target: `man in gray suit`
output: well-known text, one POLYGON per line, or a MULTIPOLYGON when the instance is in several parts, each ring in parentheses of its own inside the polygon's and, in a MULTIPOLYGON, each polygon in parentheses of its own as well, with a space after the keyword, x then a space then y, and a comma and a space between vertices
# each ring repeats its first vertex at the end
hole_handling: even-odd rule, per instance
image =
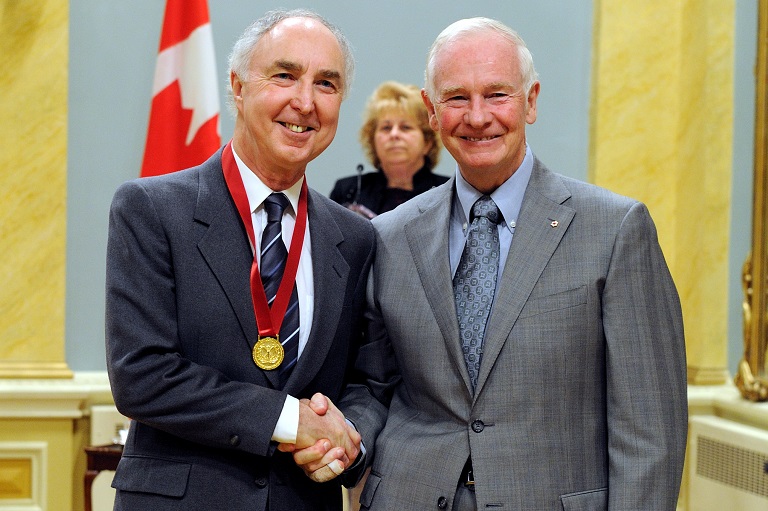
MULTIPOLYGON (((371 271, 368 302, 369 338, 357 365, 367 374, 370 390, 390 411, 379 435, 365 414, 376 402, 348 401, 339 405, 360 431, 373 466, 361 496, 362 509, 385 510, 454 509, 674 511, 685 453, 687 426, 686 369, 682 318, 678 296, 657 240, 655 227, 644 204, 549 171, 526 144, 525 127, 536 120, 540 87, 529 51, 516 33, 497 21, 480 18, 458 21, 440 34, 429 52, 423 96, 430 113, 430 123, 459 165, 454 179, 373 220, 377 235, 377 256, 371 271)), ((311 449, 294 454, 297 460, 311 470, 319 465, 311 449)))
POLYGON ((309 480, 287 453, 277 451, 278 442, 344 452, 355 459, 360 437, 336 409, 319 417, 308 407, 308 399, 318 391, 336 401, 340 398, 361 335, 366 283, 376 244, 371 223, 305 186, 305 166, 329 146, 336 132, 341 101, 350 88, 354 60, 344 35, 317 14, 305 11, 271 12, 250 26, 235 44, 230 60, 231 98, 236 116, 233 140, 202 165, 165 176, 130 181, 117 190, 111 207, 107 263, 107 302, 106 315, 108 370, 117 409, 134 420, 114 480, 116 510, 342 510, 342 493, 337 479, 323 485, 309 480))

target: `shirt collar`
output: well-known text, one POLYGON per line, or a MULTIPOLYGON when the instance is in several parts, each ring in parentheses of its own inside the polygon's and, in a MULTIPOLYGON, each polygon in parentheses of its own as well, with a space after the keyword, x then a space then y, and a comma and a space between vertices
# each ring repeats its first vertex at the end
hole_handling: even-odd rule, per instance
MULTIPOLYGON (((501 185, 495 191, 491 193, 491 197, 499 208, 508 227, 513 229, 516 224, 525 191, 531 175, 533 166, 533 155, 527 143, 524 159, 516 171, 501 185)), ((460 206, 459 210, 463 216, 463 222, 468 222, 469 214, 473 205, 483 194, 477 190, 465 180, 457 166, 456 173, 456 184, 457 196, 460 206)))
POLYGON ((274 192, 282 192, 289 199, 294 217, 298 208, 298 202, 304 176, 288 189, 284 190, 272 190, 263 183, 247 166, 240 158, 232 145, 233 155, 243 182, 246 193, 249 203, 250 211, 253 213, 262 207, 263 203, 267 196, 274 192))

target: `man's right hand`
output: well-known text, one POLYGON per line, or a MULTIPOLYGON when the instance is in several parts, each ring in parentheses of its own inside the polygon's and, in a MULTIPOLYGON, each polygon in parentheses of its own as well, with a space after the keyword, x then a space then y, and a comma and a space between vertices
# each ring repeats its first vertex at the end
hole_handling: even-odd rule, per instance
POLYGON ((358 432, 347 423, 344 416, 328 398, 318 393, 313 396, 311 401, 304 399, 300 400, 299 424, 296 444, 279 444, 278 449, 284 452, 293 452, 295 461, 313 480, 320 481, 330 480, 352 464, 359 454, 361 438, 358 432))

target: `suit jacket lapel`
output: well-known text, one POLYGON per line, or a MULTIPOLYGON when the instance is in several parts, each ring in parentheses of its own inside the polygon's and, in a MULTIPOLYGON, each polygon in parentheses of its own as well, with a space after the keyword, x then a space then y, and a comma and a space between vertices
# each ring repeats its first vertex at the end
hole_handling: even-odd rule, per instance
MULTIPOLYGON (((205 164, 205 168, 199 173, 200 185, 195 216, 195 220, 209 227, 198 243, 198 249, 221 285, 240 324, 243 334, 243 340, 250 354, 259 337, 255 318, 249 280, 253 256, 247 234, 224 181, 221 163, 221 150, 205 164)), ((258 368, 254 364, 254 368, 263 372, 274 387, 279 385, 277 371, 264 371, 258 368)))
POLYGON ((313 319, 309 339, 285 387, 286 392, 292 393, 302 389, 316 376, 327 357, 335 335, 341 316, 347 279, 349 275, 349 266, 337 246, 345 239, 334 217, 324 203, 316 198, 317 192, 310 188, 308 198, 308 207, 314 287, 314 304, 313 319))
POLYGON ((570 197, 570 193, 559 177, 535 159, 533 172, 524 196, 513 239, 486 331, 487 335, 484 341, 482 358, 475 396, 479 394, 492 369, 495 362, 534 286, 560 242, 575 214, 575 210, 562 204, 570 197))
POLYGON ((449 225, 452 207, 454 184, 454 178, 437 188, 441 191, 433 195, 431 201, 420 205, 421 214, 410 221, 404 227, 405 236, 409 246, 420 281, 443 338, 449 358, 456 366, 471 395, 471 384, 459 340, 459 333, 455 302, 453 295, 452 279, 449 256, 449 225))

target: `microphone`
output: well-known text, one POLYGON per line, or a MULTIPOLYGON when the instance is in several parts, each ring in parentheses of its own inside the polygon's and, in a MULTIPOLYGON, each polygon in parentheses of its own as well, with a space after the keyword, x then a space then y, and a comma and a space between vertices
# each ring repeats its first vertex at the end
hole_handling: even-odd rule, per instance
POLYGON ((352 204, 357 204, 359 200, 361 192, 361 185, 362 187, 361 181, 364 168, 363 164, 358 164, 356 168, 357 172, 357 187, 354 199, 352 204))

